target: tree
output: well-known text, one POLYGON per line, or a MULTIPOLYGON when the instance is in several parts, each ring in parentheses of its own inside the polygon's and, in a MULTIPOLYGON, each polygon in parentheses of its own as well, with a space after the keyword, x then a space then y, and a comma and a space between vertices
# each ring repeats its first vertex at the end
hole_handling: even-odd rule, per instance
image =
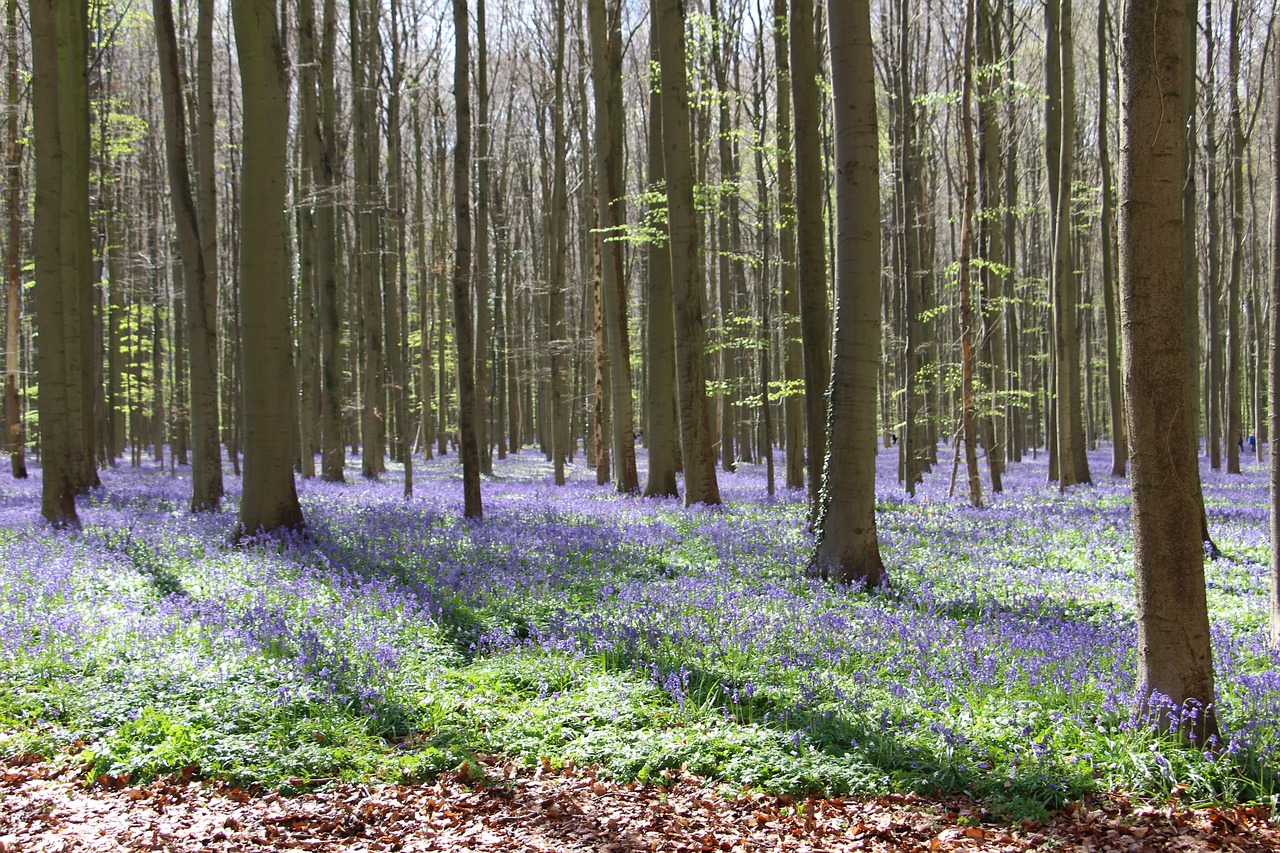
MULTIPOLYGON (((1270 279, 1270 331, 1268 399, 1269 426, 1268 433, 1271 443, 1269 455, 1271 565, 1270 590, 1270 639, 1273 646, 1280 647, 1280 460, 1276 454, 1277 438, 1280 434, 1280 311, 1276 310, 1280 303, 1280 180, 1273 180, 1270 221, 1271 258, 1270 279)), ((1272 161, 1274 173, 1280 175, 1280 121, 1274 123, 1272 146, 1272 161)), ((1278 115, 1280 115, 1280 62, 1274 62, 1274 90, 1278 115)))
MULTIPOLYGON (((645 391, 646 435, 649 451, 649 465, 643 494, 647 497, 678 496, 676 455, 678 423, 675 378, 675 342, 670 249, 665 219, 665 176, 661 88, 658 69, 660 65, 657 27, 651 25, 649 55, 651 65, 649 93, 649 125, 647 137, 647 160, 649 192, 652 197, 663 196, 652 203, 649 214, 652 226, 658 234, 647 244, 645 290, 647 314, 645 347, 648 364, 648 380, 645 391)), ((657 21, 656 7, 651 0, 651 21, 657 21)))
POLYGON ((457 135, 454 156, 454 200, 456 239, 452 284, 458 387, 458 424, 464 485, 464 514, 466 518, 479 520, 483 514, 480 485, 480 459, 476 422, 476 393, 474 367, 475 352, 471 312, 471 289, 472 241, 470 207, 470 160, 471 132, 469 66, 468 10, 466 0, 454 0, 455 47, 454 86, 457 135))
POLYGON ((177 229, 183 272, 186 332, 189 357, 193 451, 191 507, 193 511, 217 510, 223 492, 217 397, 216 331, 213 325, 216 308, 216 281, 210 279, 198 212, 187 162, 187 140, 178 46, 170 0, 152 0, 159 60, 165 136, 166 163, 170 186, 170 197, 177 229))
POLYGON ((786 483, 788 488, 798 489, 804 487, 804 397, 789 390, 804 381, 803 358, 798 323, 800 304, 796 281, 794 161, 791 127, 791 82, 787 0, 773 0, 774 55, 777 72, 776 143, 778 154, 778 220, 783 341, 783 380, 789 392, 784 398, 786 483))
POLYGON ((831 46, 837 175, 836 202, 836 326, 827 432, 829 450, 825 464, 825 482, 813 563, 818 576, 877 586, 885 580, 877 539, 875 519, 876 399, 881 358, 879 313, 881 294, 880 213, 878 148, 879 144, 869 0, 828 0, 831 46))
POLYGON ((1202 739, 1214 731, 1214 683, 1200 533, 1201 507, 1198 485, 1197 453, 1185 367, 1185 323, 1182 314, 1182 224, 1179 215, 1187 154, 1183 91, 1189 21, 1183 0, 1128 0, 1123 14, 1121 163, 1119 236, 1126 409, 1130 416, 1130 464, 1132 488, 1141 701, 1147 707, 1156 693, 1181 709, 1198 702, 1199 717, 1172 723, 1161 713, 1162 724, 1202 739))
POLYGON ((810 518, 816 519, 822 487, 822 467, 825 460, 826 388, 830 378, 831 331, 827 295, 827 270, 823 220, 823 164, 821 146, 817 51, 815 42, 813 0, 791 0, 790 13, 791 80, 794 105, 795 134, 797 269, 805 385, 810 518))
POLYGON ((1126 473, 1127 443, 1120 375, 1120 358, 1115 300, 1115 283, 1113 245, 1114 203, 1112 169, 1109 148, 1108 106, 1110 98, 1110 78, 1107 61, 1107 0, 1100 0, 1097 25, 1098 57, 1097 62, 1099 82, 1098 156, 1101 174, 1101 207, 1099 216, 1102 264, 1102 285, 1104 296, 1104 320, 1106 328, 1108 407, 1112 444, 1112 476, 1124 477, 1126 473))
MULTIPOLYGON (((62 274, 63 150, 61 140, 59 64, 66 61, 83 63, 83 53, 65 60, 57 34, 56 14, 66 14, 66 3, 55 12, 53 0, 33 0, 30 5, 33 63, 32 98, 35 159, 36 218, 34 236, 36 314, 38 334, 46 343, 63 338, 67 318, 62 274)), ((74 499, 78 489, 73 426, 70 399, 72 387, 67 378, 68 358, 63 346, 39 346, 36 359, 41 390, 38 399, 42 448, 42 516, 55 527, 72 527, 80 525, 74 499)))
POLYGON ((289 109, 288 78, 284 46, 272 0, 233 0, 231 7, 241 82, 243 125, 240 222, 240 319, 244 364, 244 476, 238 528, 240 535, 301 528, 304 523, 293 476, 294 455, 291 430, 281 428, 294 416, 291 401, 295 393, 289 306, 291 267, 287 253, 285 214, 289 109))
POLYGON ((960 329, 962 354, 961 421, 970 502, 973 507, 981 506, 981 491, 976 448, 976 420, 974 390, 973 316, 971 293, 971 256, 977 174, 972 128, 972 115, 975 11, 974 0, 967 0, 965 15, 961 133, 964 151, 964 175, 958 280, 960 301, 960 329))
POLYGON ((654 0, 652 26, 657 29, 660 55, 664 161, 667 189, 670 258, 675 327, 677 392, 679 401, 681 442, 685 474, 685 505, 705 504, 718 505, 721 501, 716 473, 706 395, 703 319, 699 295, 701 290, 701 262, 697 256, 698 238, 694 202, 694 182, 685 42, 685 18, 682 0, 654 0))
POLYGON ((621 493, 633 493, 639 490, 635 456, 633 397, 622 247, 618 241, 625 220, 622 79, 623 43, 621 33, 622 4, 616 0, 606 5, 605 0, 589 0, 587 9, 590 32, 592 77, 595 100, 595 147, 598 188, 597 203, 602 240, 601 291, 604 328, 608 352, 610 417, 615 487, 621 493))
POLYGON ((5 405, 4 414, 8 432, 5 443, 11 458, 11 472, 16 479, 26 479, 25 444, 22 425, 22 408, 18 385, 20 367, 19 338, 22 310, 21 256, 21 215, 22 147, 19 140, 19 86, 17 0, 6 0, 6 27, 7 39, 6 62, 7 146, 6 159, 8 219, 7 228, 6 269, 5 405))

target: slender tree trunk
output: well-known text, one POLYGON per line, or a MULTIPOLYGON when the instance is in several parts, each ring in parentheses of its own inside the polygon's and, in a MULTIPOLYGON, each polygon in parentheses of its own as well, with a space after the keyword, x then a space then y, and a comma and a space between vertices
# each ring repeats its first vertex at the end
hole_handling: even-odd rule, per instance
POLYGON ((479 520, 483 514, 480 485, 480 465, 476 417, 476 391, 473 361, 475 352, 472 327, 470 282, 472 244, 470 198, 471 117, 470 112, 468 13, 466 0, 454 0, 455 49, 454 86, 457 136, 454 154, 454 199, 456 238, 453 272, 453 300, 458 382, 458 425, 460 437, 459 453, 463 467, 464 495, 464 514, 466 518, 479 520))
POLYGON ((556 486, 565 484, 565 466, 570 450, 569 408, 572 404, 569 382, 568 344, 566 326, 567 254, 567 216, 566 137, 564 107, 565 81, 565 0, 556 0, 553 11, 555 32, 553 83, 554 87, 552 121, 553 125, 553 169, 549 219, 550 237, 548 309, 550 362, 551 445, 556 486))
MULTIPOLYGON (((167 0, 152 0, 157 39, 164 118, 166 161, 170 187, 170 196, 182 262, 181 266, 185 297, 185 319, 191 382, 191 416, 193 451, 191 511, 212 511, 218 508, 222 494, 222 480, 217 388, 216 305, 216 281, 209 279, 200 227, 200 219, 188 166, 187 141, 178 47, 171 3, 167 0)), ((179 346, 175 353, 175 364, 180 363, 182 352, 179 346)), ((180 376, 175 386, 180 392, 182 384, 180 376)))
MULTIPOLYGON (((1270 298, 1268 384, 1268 439, 1270 443, 1268 464, 1270 499, 1270 517, 1269 526, 1271 553, 1269 633, 1272 646, 1280 648, 1280 458, 1277 454, 1277 438, 1280 434, 1280 181, 1273 181, 1270 220, 1271 259, 1270 268, 1270 298)), ((1280 174, 1280 122, 1273 122, 1272 163, 1274 173, 1280 174)), ((1273 86, 1277 115, 1280 115, 1280 62, 1273 62, 1273 86)), ((1259 436, 1259 448, 1263 439, 1259 436)))
POLYGON ((476 60, 476 92, 478 113, 476 129, 477 189, 475 217, 476 281, 476 328, 475 379, 477 390, 476 425, 482 475, 492 473, 492 453, 489 424, 489 375, 488 361, 491 350, 490 259, 490 186, 491 182, 490 97, 488 78, 488 54, 486 28, 485 0, 476 0, 477 51, 476 60))
POLYGON ((675 328, 677 389, 679 402, 682 457, 685 474, 685 506, 721 504, 707 407, 704 357, 704 332, 700 294, 702 282, 697 221, 694 203, 694 180, 685 48, 685 16, 681 0, 654 0, 652 25, 657 29, 660 55, 664 161, 666 174, 670 252, 675 328))
POLYGON ((21 191, 23 146, 19 144, 19 95, 17 0, 6 0, 6 59, 7 149, 6 156, 8 221, 6 256, 6 274, 5 419, 8 429, 6 443, 11 459, 11 473, 17 480, 28 477, 25 459, 25 442, 22 424, 22 402, 18 387, 21 364, 20 337, 22 311, 21 250, 21 191))
POLYGON ((982 211, 978 219, 978 245, 984 262, 980 271, 983 329, 981 351, 988 382, 988 402, 981 422, 993 493, 1001 493, 1004 450, 1000 437, 1003 433, 1001 400, 1003 395, 1004 373, 1001 361, 1004 349, 1000 302, 1007 267, 999 211, 1002 200, 1000 189, 1000 132, 994 95, 1001 87, 995 40, 998 23, 989 0, 979 0, 976 25, 977 60, 980 71, 977 89, 978 105, 978 177, 982 211))
MULTIPOLYGON (((1206 103, 1205 150, 1205 177, 1207 186, 1208 240, 1207 248, 1207 277, 1205 289, 1208 346, 1207 395, 1207 431, 1208 453, 1212 470, 1220 470, 1223 432, 1222 414, 1223 350, 1220 303, 1221 276, 1221 231, 1219 213, 1219 188, 1217 154, 1216 102, 1212 94, 1206 103)), ((1206 0, 1204 29, 1206 49, 1206 90, 1211 93, 1216 91, 1216 62, 1213 32, 1214 17, 1212 0, 1206 0)))
POLYGON ((240 299, 243 358, 249 368, 242 377, 245 397, 244 480, 238 527, 241 536, 285 528, 300 529, 304 523, 293 477, 294 456, 289 430, 280 428, 289 421, 295 385, 289 314, 290 263, 287 255, 285 217, 289 99, 284 46, 271 0, 235 0, 232 4, 243 105, 242 204, 240 211, 240 279, 245 285, 240 299))
POLYGON ((1243 268, 1245 217, 1244 200, 1246 191, 1243 166, 1246 140, 1242 121, 1239 89, 1242 84, 1240 64, 1239 0, 1232 0, 1230 10, 1229 59, 1230 94, 1232 218, 1231 223, 1231 257, 1227 291, 1226 368, 1225 397, 1226 461, 1227 473, 1241 474, 1240 454, 1244 439, 1241 412, 1241 389, 1242 355, 1240 323, 1240 310, 1243 268))
POLYGON ((623 89, 622 76, 623 45, 621 31, 622 5, 619 1, 590 0, 587 7, 591 38, 592 77, 596 112, 595 139, 598 213, 602 239, 601 289, 605 336, 608 348, 610 417, 615 487, 621 493, 633 493, 639 490, 635 456, 634 419, 630 348, 622 246, 617 240, 626 220, 624 169, 623 89))
POLYGON ((835 126, 835 161, 838 165, 836 192, 836 330, 827 432, 830 449, 825 464, 822 510, 818 520, 813 568, 820 577, 877 586, 885 580, 875 523, 876 398, 881 355, 880 308, 881 274, 878 133, 870 10, 868 0, 828 0, 835 126))
POLYGON ((778 216, 783 353, 786 486, 791 489, 803 488, 805 465, 804 447, 805 413, 803 386, 804 378, 800 326, 800 300, 796 277, 794 162, 791 117, 790 45, 787 0, 774 0, 774 53, 777 76, 776 136, 778 155, 778 216))
POLYGON ((1127 434, 1123 403, 1123 390, 1120 377, 1120 356, 1116 313, 1115 278, 1113 267, 1113 230, 1114 212, 1112 170, 1109 149, 1108 105, 1110 100, 1110 76, 1108 72, 1106 26, 1108 17, 1107 0, 1100 0, 1097 22, 1098 60, 1098 73, 1102 95, 1099 99, 1099 160, 1101 172, 1101 194, 1100 227, 1102 266, 1102 283, 1106 329, 1106 342, 1108 407, 1112 445, 1112 476, 1122 477, 1126 476, 1127 434))
POLYGON ((1182 65, 1186 61, 1188 21, 1183 4, 1166 0, 1128 0, 1123 21, 1120 207, 1120 262, 1126 408, 1131 417, 1131 467, 1141 702, 1161 727, 1196 736, 1199 745, 1214 733, 1214 681, 1203 565, 1204 553, 1199 533, 1201 514, 1198 485, 1198 471, 1185 362, 1181 291, 1182 259, 1182 224, 1170 212, 1179 210, 1185 173, 1186 147, 1182 65), (1172 717, 1152 699, 1157 693, 1179 712, 1191 704, 1199 716, 1195 719, 1172 717))
POLYGON ((962 429, 970 502, 973 507, 981 506, 982 499, 976 449, 976 429, 974 384, 973 322, 972 318, 970 262, 977 176, 972 126, 972 100, 974 53, 975 0, 966 0, 963 87, 961 99, 962 121, 960 134, 964 142, 965 172, 959 254, 960 330, 962 354, 962 429))
POLYGON ((822 471, 826 455, 825 432, 828 384, 830 380, 830 316, 827 303, 827 268, 823 221, 823 163, 821 147, 817 49, 815 44, 813 0, 791 0, 789 30, 795 122, 797 266, 804 368, 808 447, 807 455, 809 510, 811 520, 816 519, 822 488, 822 471))

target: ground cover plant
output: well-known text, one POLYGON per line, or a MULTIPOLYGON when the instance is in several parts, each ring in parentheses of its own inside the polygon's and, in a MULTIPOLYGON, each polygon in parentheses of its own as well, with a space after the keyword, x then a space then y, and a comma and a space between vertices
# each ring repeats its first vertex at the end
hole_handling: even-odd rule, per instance
POLYGON ((1222 554, 1207 565, 1223 741, 1189 747, 1163 738, 1133 713, 1135 641, 1127 484, 1116 479, 1062 493, 1046 484, 1043 458, 1011 466, 1004 493, 976 511, 947 496, 949 465, 945 458, 913 500, 894 484, 895 454, 880 453, 879 525, 891 589, 871 592, 808 580, 802 493, 766 500, 761 469, 749 464, 722 478, 726 508, 689 511, 674 501, 622 498, 594 485, 593 471, 574 466, 566 488, 550 486, 549 468, 532 452, 498 463, 485 487, 486 519, 479 525, 463 521, 459 472, 453 456, 416 466, 417 494, 404 501, 394 471, 382 482, 300 483, 309 534, 233 543, 235 478, 228 510, 195 516, 184 511, 190 483, 157 467, 108 471, 106 488, 84 499, 82 532, 53 532, 37 521, 38 481, 0 481, 0 756, 74 754, 89 776, 140 782, 176 772, 297 789, 372 777, 395 782, 424 780, 498 754, 525 766, 594 766, 601 777, 655 782, 681 772, 782 793, 969 793, 1003 815, 1035 817, 1093 791, 1118 790, 1187 802, 1275 802, 1280 788, 1280 658, 1265 645, 1266 491, 1263 469, 1248 465, 1243 477, 1204 472, 1210 525, 1222 554))

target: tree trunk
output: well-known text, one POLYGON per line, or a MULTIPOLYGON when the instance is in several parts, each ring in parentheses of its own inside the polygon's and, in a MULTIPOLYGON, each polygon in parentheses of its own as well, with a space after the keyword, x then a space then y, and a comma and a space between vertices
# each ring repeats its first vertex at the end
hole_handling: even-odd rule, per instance
POLYGON ((482 475, 492 473, 492 454, 489 423, 489 376, 488 361, 491 350, 490 267, 490 173, 491 169, 488 64, 485 0, 476 0, 477 49, 476 68, 476 87, 478 115, 476 130, 477 184, 475 235, 476 263, 475 302, 476 306, 475 363, 477 441, 482 475))
POLYGON ((1245 218, 1244 201, 1246 191, 1243 166, 1246 140, 1242 121, 1239 89, 1242 84, 1240 67, 1239 0, 1232 0, 1230 11, 1229 60, 1230 94, 1232 218, 1231 223, 1231 257, 1227 291, 1226 370, 1225 394, 1226 464, 1228 473, 1241 474, 1240 455, 1244 440, 1241 411, 1241 367, 1242 355, 1240 321, 1240 310, 1243 268, 1245 218))
POLYGON ((774 0, 774 56, 777 69, 776 145, 778 153, 778 217, 781 305, 782 316, 780 322, 782 332, 785 438, 785 482, 788 489, 799 489, 804 487, 805 458, 804 453, 805 422, 803 357, 799 324, 800 302, 796 276, 795 207, 793 142, 792 138, 790 48, 787 0, 774 0))
POLYGON ((1182 63, 1186 62, 1188 20, 1182 4, 1168 0, 1128 0, 1123 16, 1121 173, 1120 178, 1120 263, 1126 408, 1131 417, 1131 467, 1141 702, 1161 727, 1192 735, 1200 745, 1214 732, 1214 682, 1200 532, 1201 510, 1198 488, 1197 458, 1185 366, 1185 324, 1182 315, 1182 223, 1170 212, 1180 210, 1186 158, 1182 63), (1171 716, 1154 700, 1157 693, 1177 711, 1195 711, 1197 718, 1171 716))
MULTIPOLYGON (((1271 553, 1269 633, 1271 644, 1280 649, 1280 458, 1277 454, 1277 438, 1280 434, 1280 181, 1273 181, 1270 221, 1271 257, 1270 280, 1270 298, 1268 384, 1268 439, 1270 443, 1268 464, 1270 499, 1270 539, 1271 553)), ((1273 170, 1280 170, 1280 121, 1273 124, 1272 155, 1273 170)), ((1275 103, 1280 116, 1280 62, 1273 63, 1275 103)), ((1258 443, 1261 448, 1262 437, 1258 436, 1258 443)))
MULTIPOLYGON (((670 247, 665 221, 665 170, 663 146, 663 108, 660 94, 658 33, 656 27, 650 26, 649 122, 647 144, 648 193, 663 196, 651 203, 650 220, 659 232, 646 248, 646 351, 648 371, 646 390, 646 439, 649 451, 649 464, 644 491, 646 497, 677 496, 677 438, 679 426, 676 405, 675 370, 676 366, 670 247)), ((651 17, 656 20, 656 11, 651 4, 651 17)))
MULTIPOLYGON (((52 0, 33 0, 29 5, 33 60, 32 97, 36 216, 34 235, 36 318, 38 335, 46 341, 60 340, 65 333, 66 316, 62 271, 63 146, 61 140, 59 62, 67 61, 60 55, 56 14, 66 14, 64 5, 55 12, 52 0)), ((40 393, 37 398, 41 429, 42 497, 41 514, 54 527, 79 527, 75 498, 78 487, 70 396, 72 389, 67 377, 68 361, 65 347, 43 346, 36 349, 40 393)), ((84 57, 72 51, 71 61, 83 62, 84 57)))
POLYGON ((480 465, 476 416, 474 356, 470 284, 472 243, 470 201, 470 168, 471 126, 470 105, 468 16, 466 0, 454 0, 455 47, 454 86, 457 136, 454 154, 454 199, 456 239, 453 272, 453 301, 458 383, 458 424, 460 440, 459 453, 463 467, 464 495, 464 514, 466 518, 479 520, 483 514, 480 485, 480 465))
POLYGON ((827 273, 823 221, 823 163, 821 147, 817 49, 815 44, 813 0, 791 0, 789 29, 795 122, 797 269, 804 368, 808 447, 807 452, 809 510, 810 520, 816 519, 822 487, 822 469, 825 459, 827 392, 830 379, 830 319, 827 301, 827 273))
POLYGON ((587 8, 591 39, 592 77, 596 109, 595 142, 597 181, 597 203, 602 242, 601 289, 605 337, 608 349, 610 418, 615 488, 622 493, 635 493, 639 489, 635 457, 634 419, 630 347, 622 247, 618 240, 626 220, 622 75, 623 45, 621 33, 622 5, 616 0, 607 5, 603 0, 590 0, 587 8))
POLYGON ((242 536, 283 528, 300 529, 304 523, 293 478, 293 453, 289 430, 280 427, 289 422, 294 385, 289 311, 290 265, 286 247, 285 217, 288 127, 288 81, 283 40, 278 29, 274 4, 268 0, 234 0, 232 6, 243 103, 242 204, 240 211, 240 280, 244 284, 240 302, 243 357, 248 368, 242 377, 245 397, 244 477, 238 529, 242 536))
POLYGON ((556 0, 553 11, 555 32, 554 61, 553 129, 553 168, 549 220, 550 236, 548 308, 550 373, 551 439, 552 458, 556 486, 565 484, 565 466, 570 450, 569 408, 572 403, 570 392, 568 359, 570 345, 566 332, 567 248, 567 217, 566 136, 564 110, 565 32, 565 0, 556 0))
MULTIPOLYGON (((209 278, 200 226, 200 218, 188 168, 185 116, 177 40, 170 0, 152 0, 158 50, 164 119, 166 161, 172 207, 182 262, 181 266, 185 297, 185 318, 191 390, 191 419, 193 450, 191 511, 216 511, 222 495, 222 477, 217 385, 216 314, 216 281, 209 278)), ((180 348, 175 353, 175 362, 182 358, 180 348)))
POLYGON ((19 88, 17 0, 6 0, 7 66, 6 76, 7 134, 6 170, 7 176, 6 188, 8 209, 6 264, 5 419, 8 431, 5 441, 11 460, 12 475, 17 479, 26 479, 25 442, 22 423, 22 402, 18 388, 20 368, 20 337, 22 310, 21 251, 21 191, 23 146, 19 144, 19 88))
POLYGON ((1002 492, 1004 448, 1000 438, 1004 431, 1001 402, 1003 394, 1004 372, 1001 360, 1004 354, 1002 315, 999 298, 1003 291, 1007 267, 999 211, 1003 202, 1000 189, 1000 129, 997 117, 995 94, 1001 87, 1001 70, 997 64, 996 35, 998 24, 989 0, 979 0, 976 25, 977 60, 981 73, 978 82, 978 177, 982 212, 978 219, 978 243, 983 262, 980 270, 983 330, 981 351, 988 382, 988 400, 982 420, 983 439, 994 493, 1002 492))
POLYGON ((676 350, 676 369, 683 466, 685 473, 685 506, 721 504, 707 407, 704 356, 704 330, 700 295, 702 282, 697 222, 694 204, 694 182, 685 47, 685 16, 681 0, 654 0, 652 26, 657 29, 660 53, 664 164, 666 174, 670 255, 676 350))
POLYGON ((974 390, 974 365, 970 262, 977 176, 972 126, 972 100, 974 53, 975 0, 967 0, 964 37, 963 84, 961 100, 962 122, 960 131, 964 147, 965 166, 959 256, 960 331, 962 355, 961 421, 970 503, 979 508, 982 500, 976 449, 976 424, 974 390))
POLYGON ((825 465, 823 499, 812 566, 820 577, 877 586, 885 581, 875 522, 876 397, 881 355, 880 307, 881 279, 878 135, 874 65, 868 0, 828 0, 835 126, 836 198, 836 333, 827 427, 829 450, 825 465))
POLYGON ((1108 16, 1107 0, 1100 0, 1097 25, 1098 51, 1098 72, 1100 84, 1099 111, 1099 160, 1101 172, 1100 249, 1102 260, 1102 283, 1106 329, 1106 340, 1108 411, 1111 428, 1112 454, 1111 476, 1125 477, 1128 451, 1120 374, 1120 356, 1116 313, 1115 278, 1113 267, 1113 230, 1114 212, 1112 170, 1109 149, 1108 105, 1110 101, 1110 76, 1108 72, 1106 26, 1108 16))

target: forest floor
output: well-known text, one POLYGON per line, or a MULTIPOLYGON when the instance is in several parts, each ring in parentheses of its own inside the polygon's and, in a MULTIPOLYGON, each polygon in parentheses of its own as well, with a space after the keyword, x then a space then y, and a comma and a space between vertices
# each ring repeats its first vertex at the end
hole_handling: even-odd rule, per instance
POLYGON ((1209 525, 1222 554, 1205 562, 1222 736, 1202 745, 1162 737, 1157 717, 1187 708, 1139 713, 1128 482, 1107 475, 1107 450, 1091 454, 1095 484, 1062 492, 1047 482, 1043 455, 1009 466, 1003 494, 987 494, 981 510, 949 492, 950 450, 913 497, 895 482, 896 452, 882 450, 877 478, 877 528, 891 586, 874 591, 823 584, 803 572, 811 545, 799 490, 768 496, 759 462, 719 476, 725 507, 685 509, 678 500, 625 498, 599 486, 580 460, 561 489, 533 450, 496 463, 484 483, 485 521, 464 522, 456 457, 416 462, 414 496, 404 499, 396 466, 378 481, 298 482, 307 533, 233 541, 239 481, 229 470, 223 510, 189 514, 189 472, 153 463, 104 471, 104 487, 80 499, 82 530, 57 532, 38 522, 39 465, 29 481, 0 480, 0 853, 66 850, 333 849, 695 850, 1008 849, 1280 849, 1272 816, 1280 807, 1280 656, 1266 638, 1269 554, 1265 468, 1249 456, 1242 476, 1202 470, 1209 525))
POLYGON ((118 777, 86 788, 82 773, 67 764, 7 762, 0 785, 0 853, 69 853, 305 850, 310 851, 578 851, 600 853, 638 853, 644 851, 756 853, 763 852, 1092 850, 1097 851, 1280 851, 1280 831, 1264 809, 1246 806, 1189 808, 1170 802, 1155 804, 1117 796, 1087 797, 1042 821, 1000 821, 969 797, 929 798, 913 793, 867 798, 798 798, 724 789, 687 774, 671 774, 664 784, 617 783, 575 768, 529 772, 497 759, 440 775, 431 785, 337 784, 315 793, 285 796, 273 791, 165 777, 137 787, 118 777))

